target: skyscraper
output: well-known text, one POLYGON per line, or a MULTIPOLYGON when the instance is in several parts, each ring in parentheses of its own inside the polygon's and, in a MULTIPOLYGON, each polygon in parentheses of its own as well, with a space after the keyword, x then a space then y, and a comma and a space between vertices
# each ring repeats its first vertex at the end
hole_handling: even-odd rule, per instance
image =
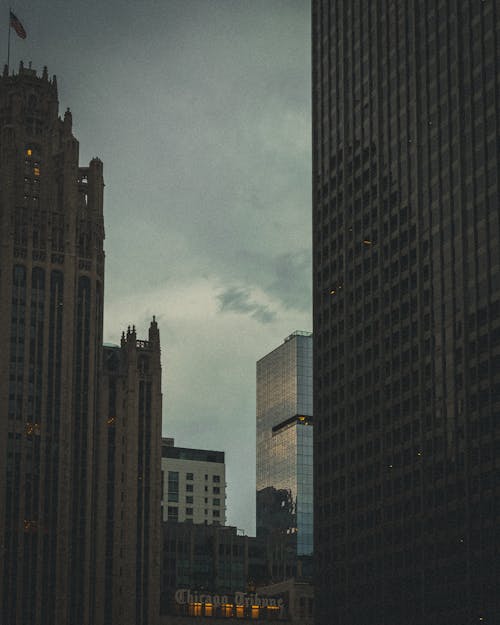
POLYGON ((313 548, 312 523, 312 338, 309 332, 294 332, 278 347, 257 362, 257 471, 256 478, 257 500, 257 536, 284 536, 289 537, 297 556, 311 556, 313 548))
POLYGON ((500 258, 499 162, 500 84, 499 60, 500 6, 491 0, 447 0, 423 1, 312 0, 313 133, 313 236, 315 476, 315 529, 317 624, 360 625, 417 625, 496 622, 500 612, 498 586, 500 555, 500 258))
POLYGON ((101 160, 93 158, 88 167, 80 167, 70 111, 59 119, 56 78, 49 80, 46 68, 41 75, 20 65, 19 73, 0 77, 0 322, 5 330, 0 336, 0 625, 104 625, 117 622, 133 625, 156 625, 159 617, 159 564, 161 473, 161 375, 159 330, 154 319, 150 326, 148 340, 137 340, 134 328, 122 336, 121 347, 104 347, 105 365, 103 368, 102 323, 104 266, 103 181, 101 160))
POLYGON ((98 382, 102 344, 102 302, 104 271, 103 181, 101 160, 93 159, 87 167, 78 166, 78 143, 72 133, 72 118, 69 109, 60 120, 56 79, 50 80, 45 68, 41 76, 21 64, 18 74, 8 75, 6 69, 0 80, 0 326, 0 599, 0 622, 10 625, 77 625, 89 622, 89 572, 94 555, 89 538, 95 522, 93 503, 93 440, 98 398, 98 382))
POLYGON ((100 398, 101 407, 96 434, 96 462, 98 469, 95 498, 97 514, 95 578, 95 613, 93 623, 97 625, 157 625, 159 617, 161 518, 161 475, 160 471, 162 411, 160 337, 156 319, 152 319, 147 340, 137 339, 135 327, 123 333, 120 346, 105 345, 100 398))

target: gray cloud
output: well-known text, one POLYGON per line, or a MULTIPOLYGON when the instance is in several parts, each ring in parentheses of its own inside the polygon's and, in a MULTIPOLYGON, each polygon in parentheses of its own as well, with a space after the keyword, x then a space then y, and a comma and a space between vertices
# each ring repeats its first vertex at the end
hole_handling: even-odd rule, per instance
POLYGON ((310 311, 311 307, 311 255, 309 249, 298 249, 293 252, 284 253, 275 258, 272 264, 272 276, 274 279, 266 289, 280 299, 287 308, 294 308, 301 311, 310 311))
POLYGON ((228 458, 228 521, 253 531, 255 491, 251 478, 255 461, 255 362, 296 329, 310 329, 310 174, 310 3, 301 0, 144 0, 139 5, 121 0, 68 2, 64 0, 17 0, 15 11, 29 33, 25 41, 12 37, 11 63, 16 69, 21 58, 58 75, 60 110, 71 107, 82 164, 97 154, 104 162, 106 242, 105 341, 118 342, 122 328, 135 322, 139 335, 147 331, 151 314, 159 319, 162 340, 164 411, 164 432, 177 437, 181 445, 225 450, 228 458))
POLYGON ((271 310, 268 306, 259 303, 253 300, 249 291, 245 289, 236 287, 231 287, 216 296, 220 304, 219 308, 220 312, 224 312, 229 311, 244 314, 248 314, 261 323, 270 323, 276 319, 276 312, 271 310))

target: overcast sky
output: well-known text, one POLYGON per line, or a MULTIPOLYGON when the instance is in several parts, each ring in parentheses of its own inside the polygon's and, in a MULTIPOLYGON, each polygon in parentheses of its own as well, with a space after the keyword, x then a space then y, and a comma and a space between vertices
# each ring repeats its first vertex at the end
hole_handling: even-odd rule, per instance
MULTIPOLYGON (((180 445, 226 451, 228 492, 227 521, 253 535, 255 528, 255 362, 295 330, 311 330, 310 271, 310 11, 308 0, 145 0, 136 3, 119 0, 78 2, 20 0, 11 5, 29 35, 25 42, 12 33, 11 66, 17 69, 20 58, 41 70, 44 64, 58 78, 60 111, 70 106, 82 165, 95 155, 104 161, 106 241, 105 341, 118 343, 122 328, 135 323, 139 338, 145 337, 151 316, 155 313, 161 330, 163 373, 163 431, 180 445)), ((6 50, 8 9, 5 5, 4 41, 6 50)))

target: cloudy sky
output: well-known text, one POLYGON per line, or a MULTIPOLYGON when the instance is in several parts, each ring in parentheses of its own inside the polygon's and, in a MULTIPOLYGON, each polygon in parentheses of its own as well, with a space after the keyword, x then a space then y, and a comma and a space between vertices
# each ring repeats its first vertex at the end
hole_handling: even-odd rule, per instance
MULTIPOLYGON (((310 11, 308 0, 145 0, 133 3, 122 0, 70 2, 59 0, 19 0, 11 5, 29 33, 25 42, 12 35, 11 64, 16 69, 21 58, 41 70, 44 64, 58 79, 61 112, 70 106, 83 165, 95 155, 104 160, 107 271, 106 276, 105 341, 117 342, 126 325, 135 324, 140 338, 145 335, 153 313, 159 322, 163 349, 164 435, 174 436, 178 445, 225 450, 227 464, 228 522, 253 534, 255 527, 255 362, 296 329, 310 330, 310 11)), ((8 10, 5 6, 4 42, 6 47, 8 10)))

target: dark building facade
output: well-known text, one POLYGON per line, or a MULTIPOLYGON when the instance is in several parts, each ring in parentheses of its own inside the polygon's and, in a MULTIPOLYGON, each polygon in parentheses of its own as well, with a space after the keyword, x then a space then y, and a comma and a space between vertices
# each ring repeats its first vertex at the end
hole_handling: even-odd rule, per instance
POLYGON ((498 587, 500 555, 500 216, 499 200, 500 70, 500 5, 490 0, 442 0, 424 1, 312 0, 313 133, 313 246, 314 348, 316 623, 344 625, 419 625, 497 622, 500 611, 498 587))
POLYGON ((103 280, 104 276, 103 180, 101 160, 93 159, 87 168, 78 166, 78 143, 72 133, 71 112, 59 119, 56 78, 49 79, 46 68, 41 76, 21 65, 18 73, 0 77, 0 321, 2 328, 0 344, 0 622, 10 625, 81 624, 90 622, 90 583, 88 573, 95 558, 90 539, 95 523, 93 500, 93 441, 98 398, 98 376, 101 365, 103 280))
POLYGON ((158 624, 160 595, 161 451, 162 402, 161 383, 160 337, 157 324, 154 318, 150 325, 147 341, 137 339, 135 328, 130 328, 123 334, 120 346, 105 345, 103 355, 103 374, 101 380, 101 410, 98 422, 96 440, 96 459, 99 470, 96 488, 97 521, 96 542, 97 559, 95 573, 96 580, 94 593, 96 625, 154 625, 158 624))
POLYGON ((162 574, 161 578, 162 614, 175 613, 175 591, 180 588, 188 588, 199 591, 210 591, 214 593, 230 595, 238 591, 246 593, 248 573, 248 545, 251 540, 248 536, 239 535, 235 527, 219 526, 170 521, 162 524, 162 574))
POLYGON ((266 542, 254 537, 238 534, 236 527, 168 521, 163 523, 162 538, 161 609, 162 623, 181 623, 187 616, 209 618, 210 622, 275 622, 281 620, 290 621, 293 611, 287 594, 280 591, 273 592, 268 588, 262 588, 270 579, 266 542))

